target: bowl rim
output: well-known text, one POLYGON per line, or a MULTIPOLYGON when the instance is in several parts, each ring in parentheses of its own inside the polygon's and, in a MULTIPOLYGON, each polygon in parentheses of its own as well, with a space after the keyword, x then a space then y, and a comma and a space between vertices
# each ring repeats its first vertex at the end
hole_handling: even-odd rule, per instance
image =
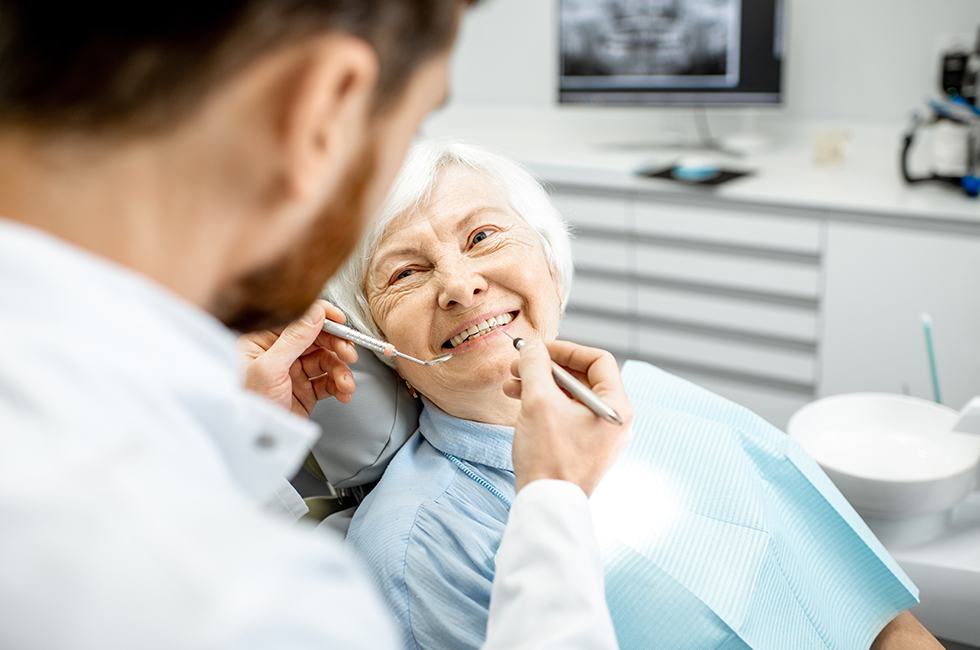
MULTIPOLYGON (((822 398, 809 403, 797 410, 791 417, 787 425, 787 435, 803 448, 806 453, 823 468, 843 476, 860 480, 888 484, 900 484, 909 486, 922 485, 950 480, 972 472, 980 472, 980 435, 978 441, 976 457, 972 461, 944 474, 917 479, 908 479, 876 477, 844 470, 832 463, 819 459, 807 450, 799 435, 794 435, 793 426, 803 415, 817 407, 833 402, 872 398, 903 402, 924 406, 940 411, 944 411, 955 419, 959 412, 945 405, 914 396, 900 394, 879 392, 857 392, 855 393, 843 393, 822 398)), ((940 434, 956 434, 952 430, 936 432, 940 434)))

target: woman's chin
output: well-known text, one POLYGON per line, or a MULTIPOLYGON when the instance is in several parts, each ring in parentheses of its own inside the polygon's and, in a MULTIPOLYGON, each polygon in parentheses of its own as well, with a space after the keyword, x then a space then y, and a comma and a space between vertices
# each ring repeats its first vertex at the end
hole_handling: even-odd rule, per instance
POLYGON ((479 349, 471 349, 438 366, 443 383, 454 385, 462 389, 482 390, 494 385, 500 385, 510 377, 510 367, 513 360, 517 358, 517 352, 511 346, 500 344, 483 346, 479 349))

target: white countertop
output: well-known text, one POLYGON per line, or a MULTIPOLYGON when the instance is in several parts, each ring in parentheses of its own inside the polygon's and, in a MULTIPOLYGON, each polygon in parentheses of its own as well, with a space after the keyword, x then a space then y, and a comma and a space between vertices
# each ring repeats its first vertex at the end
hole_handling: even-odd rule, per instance
POLYGON ((913 548, 892 550, 892 554, 920 589, 921 604, 913 610, 926 627, 937 636, 980 647, 980 491, 975 491, 957 507, 950 530, 940 539, 913 548))
POLYGON ((552 184, 686 197, 707 193, 729 201, 819 211, 896 219, 913 219, 980 228, 980 200, 970 198, 955 188, 932 184, 907 186, 900 176, 898 158, 903 125, 782 123, 775 117, 764 124, 770 136, 770 145, 760 154, 740 159, 729 158, 733 167, 749 167, 756 173, 716 188, 691 188, 664 180, 636 177, 636 169, 661 163, 667 165, 681 155, 677 150, 643 146, 642 141, 651 141, 658 135, 619 119, 603 125, 600 112, 588 120, 579 115, 564 120, 561 110, 533 111, 510 108, 454 108, 433 118, 425 127, 424 136, 463 139, 511 156, 527 164, 541 179, 552 184), (846 157, 838 163, 821 165, 814 162, 813 147, 819 133, 845 131, 849 137, 846 157))

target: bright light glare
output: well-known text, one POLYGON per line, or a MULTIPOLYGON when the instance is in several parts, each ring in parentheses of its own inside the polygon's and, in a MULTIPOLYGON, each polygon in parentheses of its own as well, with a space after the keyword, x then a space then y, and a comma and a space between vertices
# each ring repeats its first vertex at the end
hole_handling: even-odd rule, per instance
POLYGON ((619 545, 625 545, 638 550, 650 548, 665 536, 675 523, 681 508, 681 500, 672 481, 667 477, 633 461, 623 459, 612 468, 594 492, 590 500, 600 550, 604 553, 619 545))

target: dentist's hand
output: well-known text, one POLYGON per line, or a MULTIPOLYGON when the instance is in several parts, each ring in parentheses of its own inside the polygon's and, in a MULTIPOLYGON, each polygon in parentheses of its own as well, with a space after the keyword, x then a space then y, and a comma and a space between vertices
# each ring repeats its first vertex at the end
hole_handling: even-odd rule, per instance
POLYGON ((617 362, 608 352, 563 341, 545 343, 528 340, 510 369, 515 377, 504 384, 504 391, 509 397, 521 399, 521 409, 515 429, 513 456, 517 490, 537 479, 559 479, 575 483, 589 496, 627 442, 633 412, 624 388, 617 362), (585 406, 567 396, 552 378, 551 359, 571 372, 618 412, 624 421, 624 425, 615 425, 597 416, 585 406))
POLYGON ((324 332, 321 327, 326 318, 341 323, 346 321, 343 313, 327 301, 318 300, 301 319, 278 331, 269 330, 244 335, 239 338, 239 351, 245 363, 245 387, 264 396, 299 415, 308 417, 318 400, 333 396, 345 404, 351 400, 355 387, 354 377, 347 365, 357 361, 357 353, 353 344, 324 332))

